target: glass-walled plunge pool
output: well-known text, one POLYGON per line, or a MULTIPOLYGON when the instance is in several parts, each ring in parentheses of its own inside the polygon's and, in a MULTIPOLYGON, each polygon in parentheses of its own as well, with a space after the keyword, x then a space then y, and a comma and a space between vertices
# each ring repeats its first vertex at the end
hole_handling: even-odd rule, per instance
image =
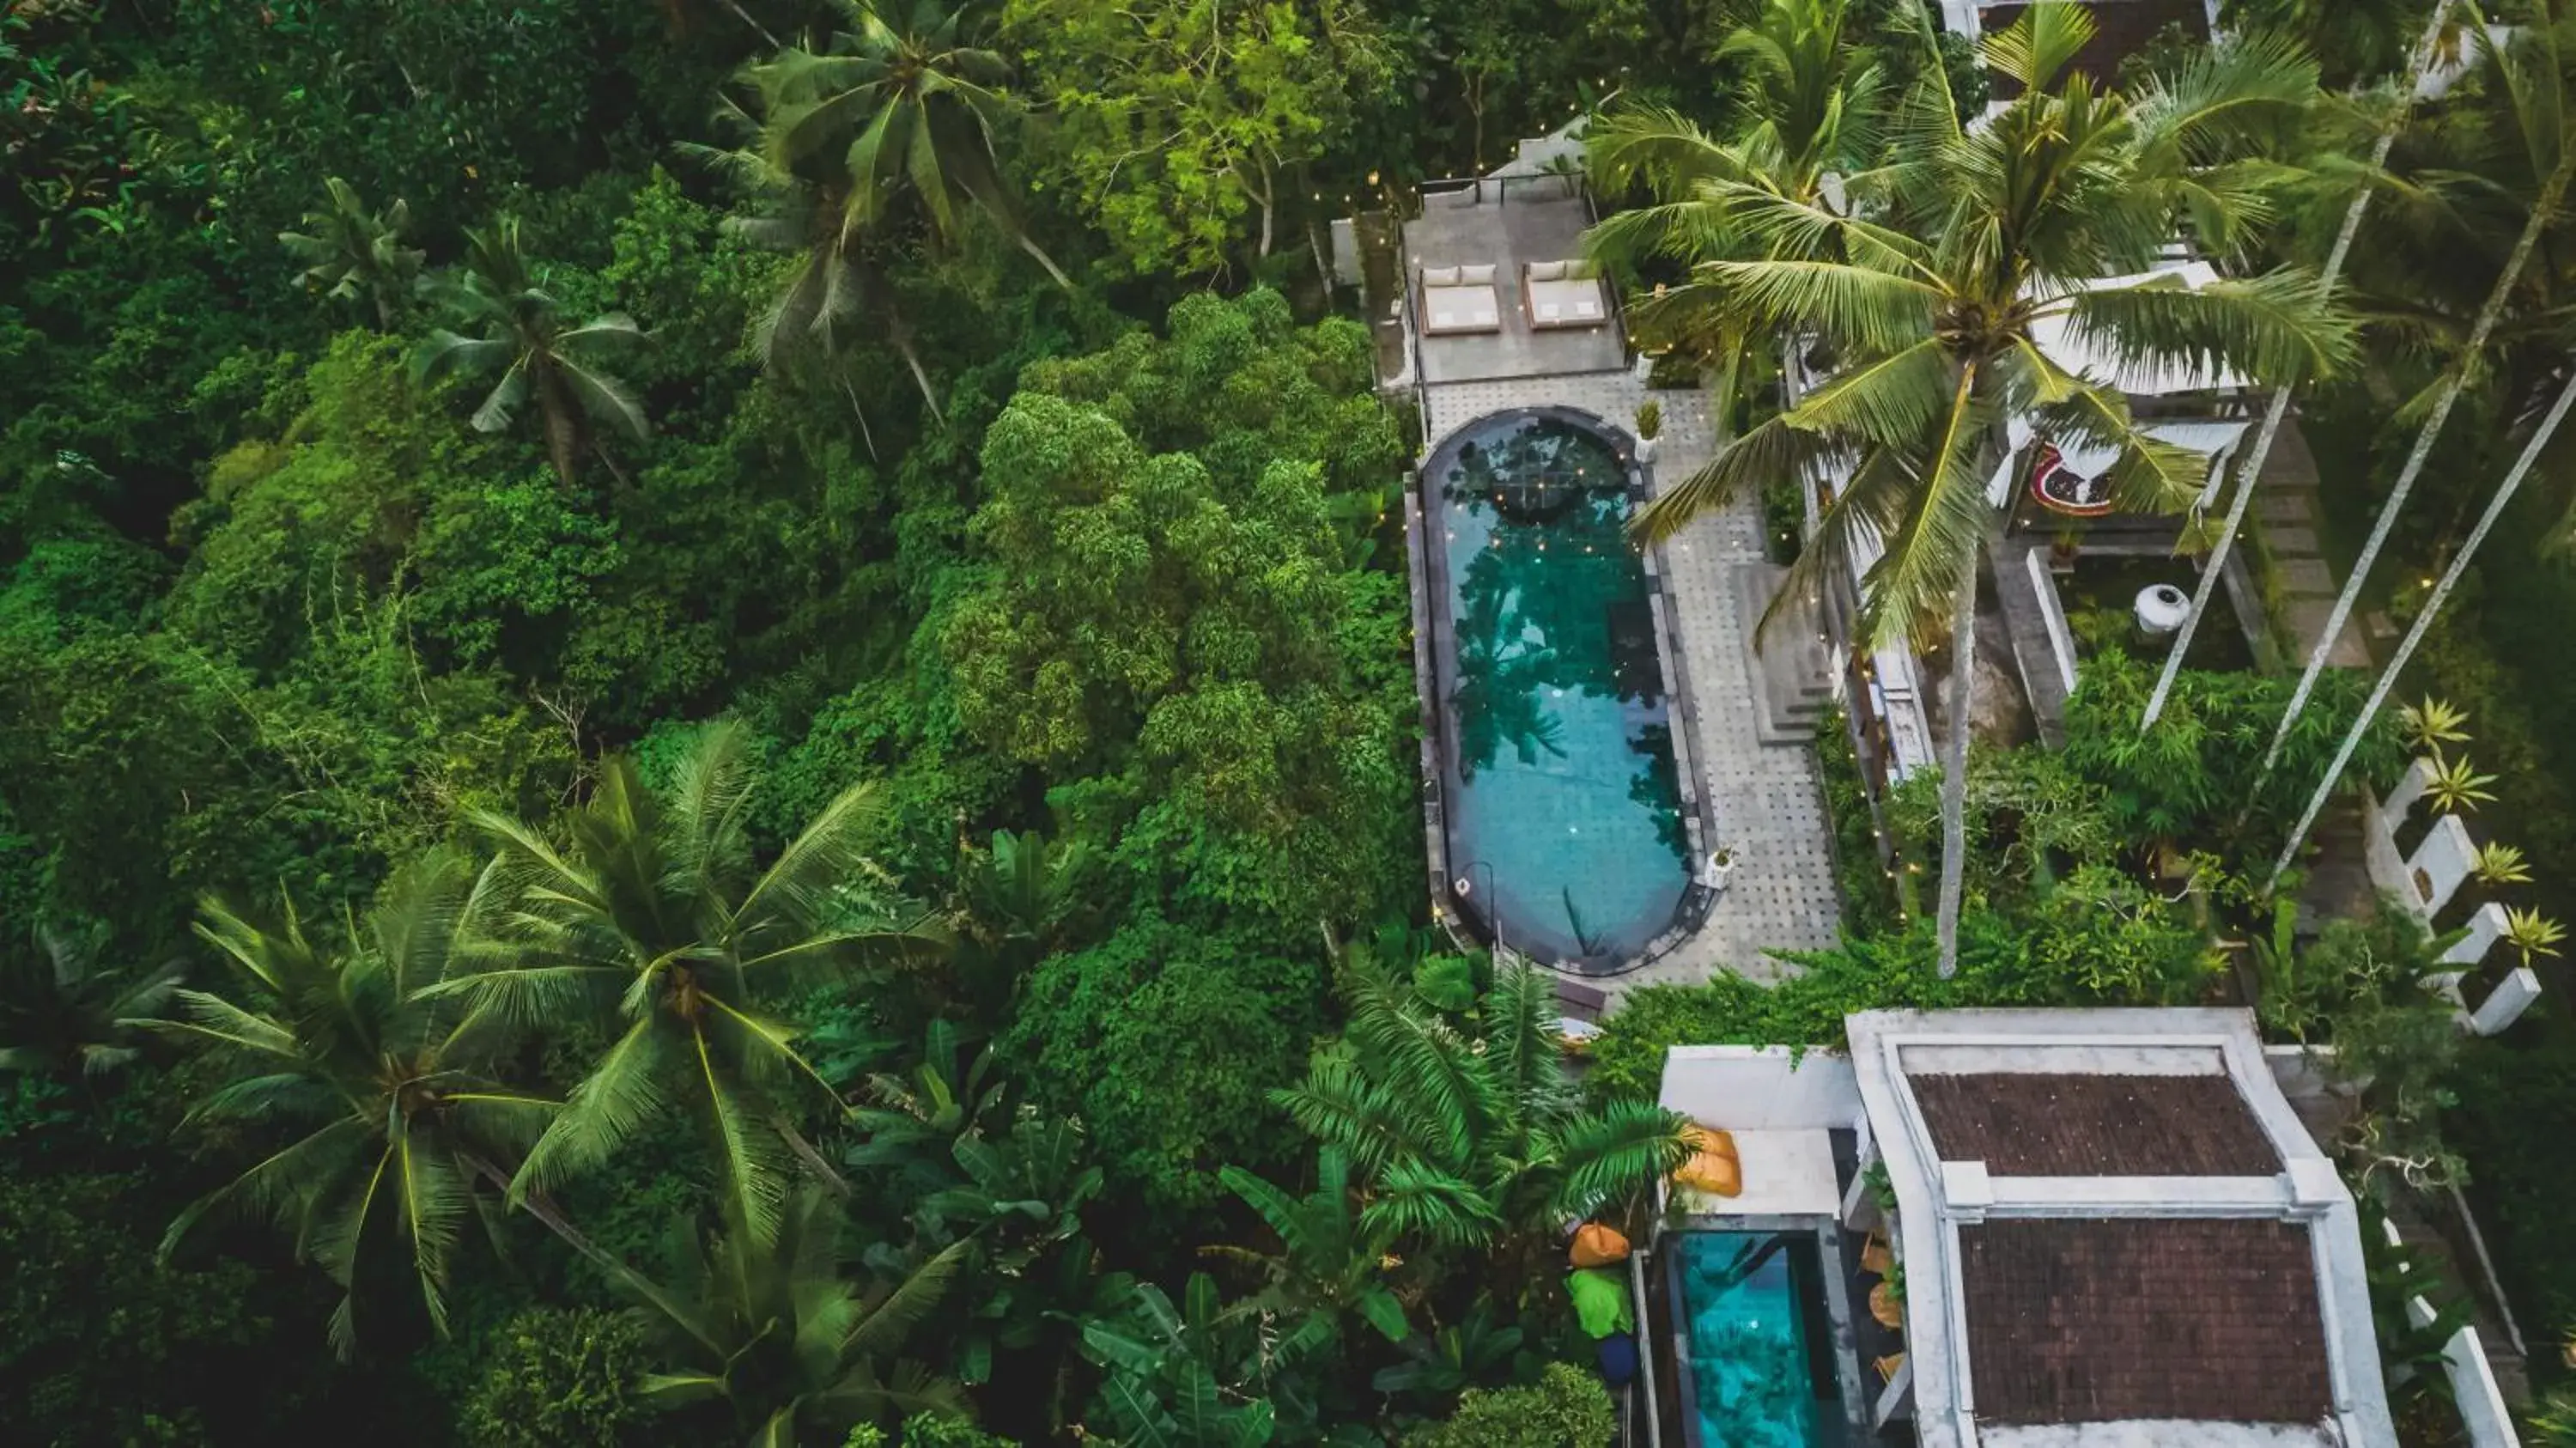
POLYGON ((1517 950, 1551 961, 1610 963, 1633 957, 1673 923, 1688 883, 1688 847, 1645 568, 1628 536, 1628 467, 1608 437, 1568 416, 1515 412, 1474 423, 1442 445, 1422 474, 1435 580, 1432 652, 1439 695, 1450 875, 1470 885, 1469 913, 1517 950))
POLYGON ((1822 1249, 1814 1230, 1789 1231, 1688 1231, 1668 1237, 1685 1400, 1681 1407, 1692 1448, 1841 1448, 1850 1438, 1833 1362, 1822 1249))

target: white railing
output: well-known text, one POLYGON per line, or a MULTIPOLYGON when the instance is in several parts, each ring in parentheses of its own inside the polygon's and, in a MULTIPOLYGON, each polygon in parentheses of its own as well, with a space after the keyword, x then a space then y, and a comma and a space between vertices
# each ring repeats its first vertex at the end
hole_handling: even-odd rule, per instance
MULTIPOLYGON (((2365 794, 2363 817, 2365 863, 2374 888, 2399 901, 2429 928, 2471 872, 2475 847, 2457 815, 2440 814, 2410 855, 2400 852, 2395 836, 2424 796, 2432 765, 2419 757, 2383 803, 2365 794)), ((2535 972, 2525 965, 2507 974, 2473 1012, 2467 1008, 2461 985, 2468 971, 2480 964, 2501 937, 2507 923, 2505 908, 2490 900, 2465 920, 2466 935, 2443 954, 2442 962, 2461 969, 2433 977, 2430 983, 2453 1003, 2462 1029, 2481 1036, 2494 1035, 2511 1026, 2537 999, 2543 989, 2535 972)))
MULTIPOLYGON (((2474 1326, 2463 1326, 2447 1341, 2442 1354, 2443 1371, 2451 1386, 2454 1402, 2473 1448, 2521 1448, 2510 1405, 2505 1402, 2474 1326)), ((2428 1300, 2419 1294, 2405 1299, 2405 1312, 2417 1328, 2430 1327, 2440 1315, 2428 1300)), ((2383 1238, 2391 1248, 2404 1245, 2395 1224, 2384 1219, 2380 1223, 2383 1238)))
POLYGON ((2077 688, 2076 648, 2054 581, 2050 576, 2043 551, 2034 547, 2023 555, 2036 593, 2055 664, 2064 689, 2070 697, 2077 688))

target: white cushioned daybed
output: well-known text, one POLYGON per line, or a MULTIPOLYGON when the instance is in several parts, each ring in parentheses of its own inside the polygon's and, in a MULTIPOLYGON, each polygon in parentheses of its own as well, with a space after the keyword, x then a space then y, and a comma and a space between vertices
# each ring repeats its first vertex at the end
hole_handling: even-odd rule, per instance
POLYGON ((1425 336, 1498 331, 1502 327, 1494 264, 1466 266, 1426 267, 1421 270, 1421 328, 1425 336))
POLYGON ((1523 285, 1530 324, 1535 329, 1597 326, 1608 320, 1607 293, 1589 261, 1575 260, 1527 263, 1524 268, 1523 285))

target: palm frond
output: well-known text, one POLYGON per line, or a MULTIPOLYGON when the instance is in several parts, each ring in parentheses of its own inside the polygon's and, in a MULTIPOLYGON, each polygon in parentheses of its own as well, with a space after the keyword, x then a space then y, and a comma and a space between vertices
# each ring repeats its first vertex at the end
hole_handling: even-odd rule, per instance
POLYGON ((1649 1102, 1617 1101, 1557 1124, 1550 1133, 1561 1172, 1550 1205, 1565 1216, 1581 1218, 1648 1188, 1684 1163, 1691 1153, 1688 1119, 1649 1102))
POLYGON ((970 1243, 953 1242, 912 1270, 893 1290, 854 1324, 841 1346, 845 1356, 881 1359, 896 1354, 933 1311, 969 1259, 970 1243))
POLYGON ((2180 367, 2208 377, 2233 366, 2265 385, 2282 385, 2331 376, 2351 361, 2356 346, 2350 314, 2329 300, 2313 274, 2285 267, 2250 279, 2224 279, 2195 290, 2170 283, 2081 291, 2063 302, 2072 335, 2130 366, 2180 367))
POLYGON ((580 1082, 524 1159, 510 1186, 514 1201, 530 1192, 549 1190, 605 1161, 650 1123, 663 1117, 675 1106, 661 1081, 672 1053, 661 1022, 650 1016, 636 1021, 580 1082))
POLYGON ((1492 1241, 1505 1225, 1499 1212, 1480 1190, 1462 1178, 1420 1161, 1398 1161, 1377 1177, 1372 1197, 1362 1209, 1363 1226, 1396 1237, 1424 1238, 1444 1246, 1466 1248, 1481 1247, 1492 1241))

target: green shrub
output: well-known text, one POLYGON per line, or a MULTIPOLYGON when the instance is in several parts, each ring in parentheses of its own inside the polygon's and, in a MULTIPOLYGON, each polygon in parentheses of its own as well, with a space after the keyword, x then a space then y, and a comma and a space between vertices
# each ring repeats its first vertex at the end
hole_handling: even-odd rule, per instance
POLYGON ((1898 923, 1898 897, 1878 851, 1877 823, 1844 716, 1838 709, 1819 723, 1816 747, 1821 786, 1834 835, 1836 878, 1844 928, 1853 934, 1873 935, 1898 923))
POLYGON ((1592 1375, 1565 1363, 1548 1364, 1536 1385, 1496 1389, 1470 1389, 1461 1396, 1458 1408, 1449 1419, 1417 1428, 1402 1439, 1403 1448, 1606 1448, 1617 1430, 1616 1411, 1609 1393, 1592 1375))
POLYGON ((1961 917, 1959 971, 1947 981, 1938 976, 1935 928, 1920 917, 1900 933, 1849 939, 1837 949, 1781 955, 1801 972, 1769 986, 1727 973, 1700 985, 1656 985, 1634 990, 1606 1020, 1593 1049, 1592 1087, 1605 1094, 1656 1095, 1666 1052, 1671 1046, 1702 1044, 1842 1045, 1846 1014, 1873 1009, 2015 1006, 2176 1004, 2197 998, 2217 963, 2204 934, 2177 909, 2122 875, 2096 868, 2078 871, 2027 917, 1971 906, 1961 917))
POLYGON ((903 1422, 898 1438, 891 1438, 876 1425, 863 1423, 851 1429, 841 1448, 888 1448, 897 1442, 904 1448, 1008 1448, 1006 1440, 984 1432, 963 1419, 942 1413, 921 1412, 903 1422))
POLYGON ((522 1311, 502 1326, 490 1351, 491 1363, 460 1415, 459 1436, 469 1448, 611 1448, 632 1441, 634 1430, 653 1415, 634 1387, 651 1365, 639 1327, 625 1315, 590 1309, 560 1310, 540 1307, 522 1311))
POLYGON ((2012 923, 1987 910, 1970 910, 1961 921, 1961 969, 1951 981, 1938 978, 1932 924, 1919 920, 1904 933, 1847 942, 1837 949, 1787 957, 1803 967, 1802 973, 1768 986, 1728 973, 1699 985, 1651 985, 1632 992, 1606 1020, 1593 1052, 1592 1087, 1606 1094, 1653 1097, 1659 1089, 1665 1053, 1669 1046, 1695 1044, 1771 1044, 1829 1046, 1842 1044, 1844 1015, 1858 1010, 2039 1003, 2029 981, 2028 940, 2012 923))
MULTIPOLYGON (((2086 661, 2079 689, 2067 704, 2064 758, 2068 768, 2106 790, 2109 819, 2124 839, 2183 841, 2197 847, 2224 846, 2240 835, 2275 845, 2300 813, 2354 717, 2370 681, 2367 671, 2337 670, 2326 672, 2268 775, 2259 768, 2295 682, 2287 677, 2182 670, 2157 727, 2142 736, 2137 727, 2160 666, 2107 648, 2086 661)), ((2387 783, 2403 766, 2392 720, 2384 710, 2346 770, 2346 781, 2387 783)))
POLYGON ((2515 1030, 2509 1038, 2473 1038, 2462 1042, 2460 1063, 2451 1080, 2455 1101, 2443 1117, 2446 1141, 2469 1163, 2468 1195, 2499 1261, 2505 1286, 2521 1321, 2534 1327, 2576 1323, 2576 1152, 2536 1148, 2562 1137, 2576 1119, 2576 1046, 2566 1022, 2554 1018, 2515 1030))

